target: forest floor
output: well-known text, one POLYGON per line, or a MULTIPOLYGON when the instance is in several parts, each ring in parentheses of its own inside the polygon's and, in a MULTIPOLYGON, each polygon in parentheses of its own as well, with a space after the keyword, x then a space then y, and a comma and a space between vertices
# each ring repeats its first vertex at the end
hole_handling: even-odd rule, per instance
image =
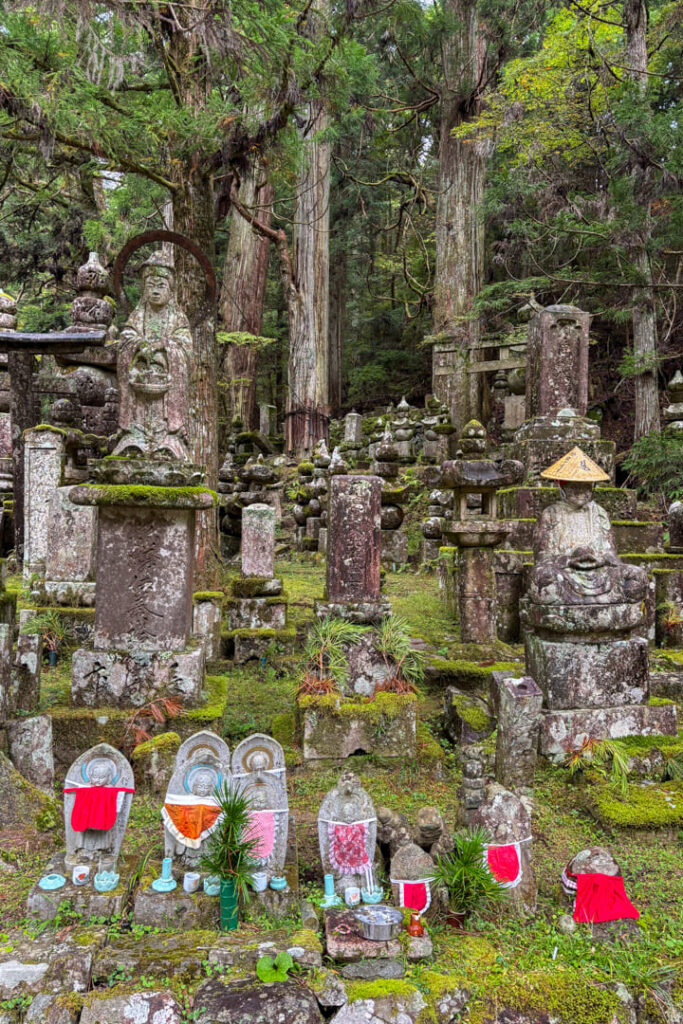
MULTIPOLYGON (((430 929, 434 942, 434 960, 426 965, 407 965, 405 981, 421 989, 430 988, 429 971, 455 978, 472 993, 469 1019, 476 1022, 483 1007, 512 1004, 557 1013, 558 1020, 599 1024, 615 1012, 614 984, 621 982, 650 1002, 653 1022, 666 1007, 674 984, 674 997, 683 998, 683 782, 667 782, 667 802, 675 809, 665 828, 621 828, 601 826, 587 810, 590 793, 604 790, 604 780, 570 779, 567 769, 538 761, 534 785, 533 859, 538 885, 538 908, 535 918, 523 920, 505 905, 484 919, 472 918, 467 936, 434 923, 430 929), (627 892, 640 912, 638 939, 632 943, 598 944, 586 925, 570 936, 558 931, 558 918, 571 910, 559 884, 562 869, 577 851, 595 844, 609 847, 623 871, 627 892)), ((323 894, 317 832, 317 813, 321 800, 338 778, 340 766, 303 761, 288 722, 293 720, 295 690, 303 669, 299 653, 273 651, 262 668, 257 661, 238 668, 218 666, 228 677, 228 699, 221 730, 230 747, 252 732, 285 732, 290 808, 296 822, 302 892, 315 901, 323 894)), ((443 687, 433 683, 423 685, 419 698, 422 739, 416 759, 357 756, 343 766, 352 767, 375 803, 400 811, 412 824, 420 806, 438 806, 449 828, 455 828, 460 767, 453 748, 442 732, 443 687)), ((35 929, 25 917, 25 898, 53 851, 63 847, 63 825, 57 819, 47 831, 25 831, 2 835, 0 909, 5 938, 12 928, 35 929)), ((435 573, 388 573, 383 587, 395 613, 409 622, 412 635, 422 637, 431 651, 445 658, 462 655, 456 626, 443 611, 435 573)), ((158 862, 163 849, 159 799, 136 793, 122 852, 127 862, 141 869, 147 858, 158 862)), ((300 635, 313 618, 313 601, 322 594, 324 567, 312 557, 299 557, 277 565, 290 600, 289 614, 300 635)), ((69 659, 64 657, 61 666, 43 674, 43 706, 62 701, 68 689, 69 659)), ((247 912, 246 931, 257 933, 270 923, 247 912)), ((130 929, 124 920, 109 924, 109 939, 130 929)), ((57 929, 74 924, 68 917, 57 918, 57 929)), ((643 787, 633 785, 626 798, 613 796, 627 806, 631 792, 643 787)), ((301 925, 293 920, 284 924, 294 931, 301 925)), ((649 786, 652 799, 660 785, 649 786)), ((509 651, 521 659, 521 647, 509 651)))

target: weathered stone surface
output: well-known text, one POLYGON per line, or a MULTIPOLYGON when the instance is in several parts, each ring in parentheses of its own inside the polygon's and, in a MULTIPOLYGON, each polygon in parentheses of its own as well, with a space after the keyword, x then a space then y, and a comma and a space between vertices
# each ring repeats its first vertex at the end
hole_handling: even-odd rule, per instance
POLYGON ((65 582, 94 582, 97 537, 97 512, 95 508, 73 504, 69 497, 70 487, 58 487, 52 494, 48 516, 45 574, 46 580, 65 582))
POLYGON ((291 981, 269 984, 248 980, 226 983, 219 979, 209 979, 196 990, 194 1006, 198 1011, 197 1024, 281 1024, 285 1021, 289 1024, 322 1024, 323 1018, 313 992, 291 981))
POLYGON ((362 415, 353 411, 344 416, 344 441, 360 445, 362 442, 362 415))
POLYGON ((165 930, 172 929, 183 932, 193 929, 217 929, 219 921, 219 904, 218 897, 207 896, 202 889, 195 893, 187 894, 182 887, 182 871, 177 872, 178 887, 170 893, 158 893, 149 886, 136 892, 133 909, 133 919, 135 923, 165 930))
POLYGON ((622 522, 618 521, 613 523, 615 542, 618 550, 630 553, 658 553, 663 551, 664 524, 660 522, 646 522, 630 521, 622 522))
POLYGON ((336 973, 324 969, 319 971, 310 979, 309 984, 323 1010, 331 1010, 345 1005, 348 1000, 344 984, 336 973))
POLYGON ((404 963, 398 960, 388 959, 374 959, 345 964, 341 968, 341 974, 343 978, 350 980, 395 979, 400 979, 404 977, 406 969, 404 963))
POLYGON ((640 637, 597 643, 572 643, 543 639, 528 632, 525 636, 526 663, 529 673, 539 684, 545 694, 547 706, 550 710, 627 706, 643 702, 648 696, 648 672, 647 641, 640 637))
POLYGON ((192 632, 194 636, 200 638, 203 644, 207 661, 213 661, 220 656, 222 605, 222 599, 218 597, 204 597, 194 600, 193 607, 192 632))
POLYGON ((496 780, 508 789, 514 790, 532 786, 539 738, 543 694, 530 675, 515 679, 503 672, 493 672, 491 686, 492 702, 497 718, 496 757, 495 766, 496 780))
POLYGON ((12 948, 0 955, 0 1000, 8 1000, 24 995, 34 996, 41 992, 47 995, 54 995, 66 992, 84 993, 89 986, 93 952, 90 947, 78 945, 72 942, 55 940, 54 933, 46 933, 31 941, 18 934, 8 943, 12 948))
POLYGON ((655 570, 653 574, 655 581, 655 643, 659 646, 683 647, 683 572, 679 570, 655 570))
POLYGON ((393 903, 397 906, 404 906, 401 883, 407 881, 417 881, 424 882, 429 886, 431 897, 431 906, 424 911, 429 917, 433 917, 440 907, 440 903, 437 892, 430 881, 433 877, 435 866, 433 858, 428 853, 415 843, 410 843, 400 847, 392 857, 390 867, 390 874, 392 897, 393 903))
POLYGON ((72 676, 71 691, 72 703, 76 706, 101 707, 109 706, 122 707, 139 706, 159 696, 172 696, 181 698, 186 707, 199 703, 204 675, 205 659, 204 648, 200 646, 190 650, 173 652, 155 652, 143 651, 131 654, 121 651, 108 651, 80 648, 72 655, 72 676))
POLYGON ((553 414, 566 407, 574 408, 581 417, 586 414, 588 397, 588 352, 590 315, 572 305, 554 305, 545 308, 531 318, 528 329, 525 418, 553 414))
POLYGON ((47 811, 57 821, 59 814, 59 807, 55 800, 49 797, 41 790, 28 781, 18 772, 4 753, 0 752, 0 791, 3 795, 2 810, 2 828, 35 829, 37 818, 47 811))
POLYGON ((518 852, 521 869, 519 880, 508 888, 511 899, 519 908, 526 912, 535 911, 537 895, 536 881, 532 863, 531 821, 524 805, 518 797, 497 783, 486 785, 485 798, 482 804, 467 817, 470 823, 483 826, 492 837, 491 844, 498 845, 519 844, 518 852))
POLYGON ((184 930, 172 933, 120 936, 107 943, 95 952, 92 969, 92 982, 94 986, 105 986, 117 971, 120 978, 123 973, 134 979, 143 974, 147 977, 163 978, 169 976, 171 969, 174 977, 186 981, 203 977, 203 965, 206 961, 213 938, 205 931, 184 930))
POLYGON ((387 679, 389 672, 386 661, 376 648, 375 640, 372 634, 364 637, 359 641, 349 646, 348 653, 348 672, 344 687, 344 692, 368 697, 373 695, 377 687, 387 679))
POLYGON ((679 501, 674 501, 668 510, 669 524, 669 541, 668 550, 672 553, 683 553, 683 502, 679 501))
MULTIPOLYGON (((258 733, 241 741, 233 751, 232 760, 232 776, 250 801, 251 814, 265 826, 265 833, 272 832, 272 844, 261 845, 255 853, 259 871, 267 873, 268 879, 283 873, 287 856, 290 820, 289 815, 284 752, 280 744, 270 736, 258 733)), ((297 878, 291 888, 299 888, 297 878)))
POLYGON ((446 689, 444 696, 444 703, 445 729, 448 736, 458 745, 476 743, 491 735, 495 728, 495 722, 491 713, 491 709, 484 698, 478 695, 464 691, 456 687, 452 686, 446 689))
POLYGON ((233 967, 239 970, 253 970, 259 959, 263 956, 276 957, 279 952, 288 952, 294 961, 305 967, 318 968, 322 967, 322 945, 317 937, 296 935, 288 937, 276 932, 261 932, 257 935, 224 934, 212 941, 208 954, 208 962, 225 967, 233 967))
POLYGON ((256 576, 270 579, 274 573, 275 510, 267 505, 258 503, 250 505, 242 511, 242 542, 241 565, 243 576, 256 576))
POLYGON ((23 1020, 25 1024, 75 1024, 78 1020, 78 1012, 65 1006, 61 1005, 57 996, 44 993, 40 993, 34 996, 23 1020))
POLYGON ((13 666, 11 670, 11 677, 13 696, 13 712, 21 712, 34 713, 38 708, 40 697, 42 638, 39 634, 20 634, 17 639, 13 666))
POLYGON ((24 575, 44 571, 48 548, 48 532, 49 512, 53 494, 61 484, 65 457, 65 444, 63 432, 57 430, 33 429, 25 432, 24 441, 24 575))
POLYGON ((331 1024, 415 1024, 426 1005, 426 1001, 418 989, 410 987, 399 993, 389 992, 385 995, 355 1001, 347 1004, 334 1015, 331 1024))
POLYGON ((408 560, 408 537, 406 533, 399 529, 393 529, 387 530, 383 529, 381 533, 381 560, 383 564, 388 565, 394 564, 398 565, 405 564, 408 560))
POLYGON ((330 603, 361 602, 378 602, 380 598, 380 556, 381 478, 370 476, 332 476, 330 484, 329 528, 326 585, 326 598, 330 603))
POLYGON ((177 732, 165 732, 157 735, 152 738, 137 745, 131 753, 131 760, 134 770, 137 789, 161 796, 166 790, 174 769, 175 757, 181 742, 180 737, 177 732))
POLYGON ((318 816, 318 832, 320 855, 324 874, 334 874, 335 891, 343 896, 345 888, 349 886, 366 886, 366 869, 374 869, 376 851, 377 819, 372 801, 353 772, 346 771, 341 774, 337 783, 327 794, 321 804, 318 816), (355 837, 351 848, 347 849, 346 837, 350 826, 354 826, 355 837))
POLYGON ((371 705, 359 703, 331 703, 327 698, 305 697, 299 701, 299 714, 302 725, 304 758, 309 761, 324 758, 340 759, 349 757, 356 752, 371 753, 384 757, 413 757, 415 752, 417 719, 415 695, 378 694, 371 705), (381 709, 383 731, 378 731, 376 718, 372 712, 381 709))
POLYGON ((10 758, 19 772, 37 787, 52 795, 54 784, 54 762, 52 744, 52 719, 47 715, 16 719, 6 724, 10 758))
POLYGON ((561 762, 568 753, 580 750, 587 740, 617 739, 630 736, 677 735, 677 712, 675 704, 654 706, 644 705, 543 712, 539 744, 540 754, 555 762, 561 762))
POLYGON ((280 629, 285 628, 287 604, 283 601, 278 601, 271 597, 253 597, 247 598, 232 599, 227 610, 228 625, 230 629, 280 629))
POLYGON ((495 575, 493 549, 486 547, 464 547, 459 551, 458 562, 458 599, 460 614, 460 633, 462 641, 466 643, 485 643, 497 640, 496 603, 496 579, 495 575))
POLYGON ((329 957, 338 963, 355 963, 368 960, 395 960, 405 957, 410 963, 431 957, 433 949, 432 941, 425 928, 424 936, 418 937, 404 935, 401 941, 397 938, 386 941, 375 941, 366 939, 359 933, 353 911, 348 909, 327 909, 325 913, 325 928, 326 946, 329 957))
MULTIPOLYGON (((123 754, 108 744, 100 743, 79 756, 67 771, 64 786, 64 817, 66 837, 66 863, 71 866, 85 862, 97 864, 100 857, 107 855, 116 861, 123 841, 133 795, 134 781, 132 768, 123 754), (101 786, 103 795, 114 792, 116 797, 115 818, 108 830, 99 825, 76 831, 71 821, 79 811, 78 790, 101 786)), ((87 822, 88 814, 84 812, 84 818, 87 822)), ((79 814, 79 825, 82 820, 79 814)))
POLYGON ((98 650, 173 651, 183 649, 188 641, 191 627, 195 513, 191 510, 116 506, 100 506, 98 523, 97 592, 94 644, 98 650))
POLYGON ((115 991, 109 993, 98 992, 86 997, 80 1017, 80 1024, 181 1024, 184 1016, 181 1006, 169 992, 159 991, 149 991, 128 993, 117 995, 115 991))

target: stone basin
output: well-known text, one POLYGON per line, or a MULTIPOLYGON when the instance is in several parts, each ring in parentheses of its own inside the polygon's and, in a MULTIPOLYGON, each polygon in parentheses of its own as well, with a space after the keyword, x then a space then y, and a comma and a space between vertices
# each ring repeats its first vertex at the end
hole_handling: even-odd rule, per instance
POLYGON ((461 521, 447 520, 444 527, 444 534, 450 542, 460 547, 494 547, 502 542, 513 528, 513 524, 501 520, 489 519, 474 519, 461 521))

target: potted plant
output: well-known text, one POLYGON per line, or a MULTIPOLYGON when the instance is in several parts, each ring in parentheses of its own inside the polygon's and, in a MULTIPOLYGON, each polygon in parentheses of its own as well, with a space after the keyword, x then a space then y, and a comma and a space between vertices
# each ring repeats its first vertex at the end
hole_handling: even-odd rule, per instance
POLYGON ((47 609, 38 615, 31 617, 22 628, 22 633, 40 634, 48 653, 49 666, 54 667, 57 663, 59 648, 72 637, 72 630, 70 625, 56 610, 47 609))
POLYGON ((216 828, 207 841, 200 863, 204 870, 220 879, 220 930, 234 930, 238 924, 238 903, 247 903, 249 896, 248 885, 252 883, 257 864, 254 855, 259 842, 258 837, 249 837, 250 817, 250 802, 245 793, 231 788, 226 781, 215 793, 221 811, 216 828))
POLYGON ((447 889, 450 912, 447 919, 454 927, 461 928, 468 917, 475 911, 479 912, 498 902, 507 895, 507 890, 499 884, 490 872, 486 860, 486 850, 489 839, 485 831, 478 827, 471 827, 454 837, 454 848, 452 852, 438 858, 434 874, 434 885, 447 889))

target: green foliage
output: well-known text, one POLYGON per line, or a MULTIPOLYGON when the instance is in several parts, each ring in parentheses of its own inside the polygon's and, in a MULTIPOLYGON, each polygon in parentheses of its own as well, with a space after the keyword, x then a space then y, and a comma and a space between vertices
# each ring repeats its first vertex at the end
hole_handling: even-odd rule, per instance
POLYGON ((289 971, 293 968, 294 962, 291 956, 288 952, 279 952, 274 959, 269 956, 263 956, 257 961, 256 968, 257 977, 263 982, 268 983, 286 981, 288 976, 289 971))
POLYGON ((327 617, 315 622, 308 633, 304 647, 304 656, 310 671, 315 672, 320 680, 330 679, 341 686, 348 675, 348 662, 346 646, 358 642, 364 632, 364 628, 335 617, 327 617))
POLYGON ((661 432, 653 431, 637 439, 623 463, 624 468, 632 475, 640 493, 644 496, 663 495, 667 501, 683 497, 683 476, 680 471, 683 464, 683 437, 680 432, 669 428, 661 432))
POLYGON ((497 882, 488 869, 485 856, 486 846, 490 839, 484 829, 477 827, 471 827, 454 837, 454 851, 438 858, 434 875, 436 885, 445 887, 448 891, 450 908, 455 912, 470 916, 475 910, 479 912, 507 897, 507 890, 497 882))
POLYGON ((245 904, 249 898, 249 886, 257 866, 254 854, 258 847, 259 839, 249 835, 250 815, 250 801, 244 792, 231 788, 226 779, 216 793, 221 813, 217 826, 207 841, 201 857, 201 865, 203 870, 224 880, 234 880, 239 899, 245 904))
POLYGON ((605 739, 600 741, 588 740, 582 745, 581 750, 567 754, 566 763, 569 770, 570 777, 589 771, 602 778, 606 779, 624 797, 628 790, 628 759, 617 741, 605 739))
POLYGON ((383 619, 377 631, 376 647, 383 656, 391 675, 405 680, 413 686, 420 685, 424 681, 425 661, 424 652, 413 647, 410 627, 406 620, 398 616, 388 616, 383 619))
POLYGON ((21 628, 21 634, 40 634, 44 644, 49 651, 57 651, 63 644, 67 644, 75 638, 74 629, 69 620, 57 611, 47 608, 42 611, 37 615, 30 617, 21 628))
POLYGON ((245 332, 231 332, 219 331, 216 336, 218 344, 225 345, 250 346, 261 350, 271 344, 275 343, 276 339, 267 337, 258 336, 245 332))

